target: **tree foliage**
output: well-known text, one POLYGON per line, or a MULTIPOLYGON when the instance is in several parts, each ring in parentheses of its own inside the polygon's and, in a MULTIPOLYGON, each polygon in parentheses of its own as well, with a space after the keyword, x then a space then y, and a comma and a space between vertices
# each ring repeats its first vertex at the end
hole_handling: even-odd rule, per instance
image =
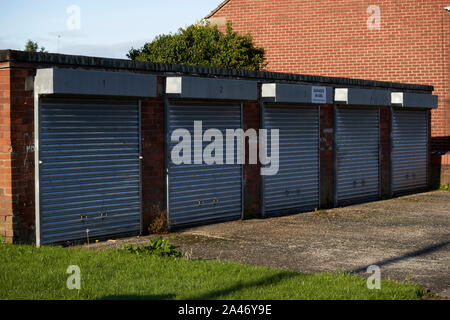
POLYGON ((180 28, 175 34, 161 35, 157 36, 152 42, 147 43, 140 49, 136 49, 132 48, 126 56, 132 60, 176 64, 180 64, 210 66, 254 70, 259 70, 265 66, 265 50, 261 47, 256 47, 250 34, 245 35, 241 35, 233 31, 231 23, 227 24, 225 34, 218 30, 217 26, 213 26, 208 22, 200 22, 184 28, 180 28))
POLYGON ((38 51, 39 50, 39 52, 42 52, 46 53, 45 47, 41 47, 40 50, 39 47, 38 43, 31 40, 28 40, 25 46, 25 47, 24 51, 29 52, 38 52, 38 51))

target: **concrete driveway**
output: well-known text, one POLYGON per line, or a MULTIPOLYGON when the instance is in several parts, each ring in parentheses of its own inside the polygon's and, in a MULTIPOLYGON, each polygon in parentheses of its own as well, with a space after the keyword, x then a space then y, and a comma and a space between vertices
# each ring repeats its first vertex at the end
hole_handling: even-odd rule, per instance
MULTIPOLYGON (((193 228, 176 233, 175 243, 191 258, 231 260, 251 264, 282 268, 308 273, 321 272, 351 271, 364 275, 368 266, 374 264, 380 266, 382 279, 392 279, 404 282, 407 278, 444 297, 450 297, 450 191, 436 191, 387 200, 327 210, 267 219, 257 219, 224 223, 193 228)), ((147 241, 141 237, 138 242, 147 241)))
POLYGON ((306 273, 319 272, 352 271, 363 274, 369 265, 375 264, 381 267, 381 277, 403 281, 408 278, 442 296, 450 297, 450 191, 437 191, 323 211, 266 219, 258 219, 217 224, 193 228, 179 233, 175 240, 187 254, 195 258, 217 259, 238 261, 250 264, 284 268, 306 273))

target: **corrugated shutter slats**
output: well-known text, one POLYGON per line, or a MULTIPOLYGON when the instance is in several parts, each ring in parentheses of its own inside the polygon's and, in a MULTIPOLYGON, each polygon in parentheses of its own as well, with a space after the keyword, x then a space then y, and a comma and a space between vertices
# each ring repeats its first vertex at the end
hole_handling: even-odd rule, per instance
MULTIPOLYGON (((194 121, 202 121, 203 134, 207 129, 217 129, 222 132, 224 148, 223 153, 225 162, 225 137, 226 129, 241 129, 241 104, 190 103, 176 102, 170 102, 168 106, 168 140, 169 194, 169 222, 171 227, 176 227, 218 221, 223 221, 240 218, 242 214, 242 166, 236 163, 236 157, 233 165, 229 164, 194 164, 194 121), (172 133, 178 128, 187 129, 191 135, 191 156, 192 164, 174 164, 170 158, 172 149, 178 142, 171 142, 172 133)), ((202 142, 202 152, 207 145, 211 142, 202 142)))
POLYGON ((336 189, 337 203, 342 204, 379 198, 379 108, 350 108, 338 107, 336 110, 336 158, 337 162, 336 175, 336 189))
POLYGON ((427 187, 427 183, 428 129, 427 110, 403 110, 393 109, 392 116, 392 185, 394 193, 407 192, 427 187))
POLYGON ((41 244, 86 238, 88 229, 90 238, 125 233, 140 233, 140 180, 139 147, 139 108, 137 103, 114 103, 94 101, 84 101, 42 100, 40 104, 40 143, 39 148, 40 162, 40 196, 41 244))
MULTIPOLYGON (((280 213, 293 213, 318 208, 319 203, 319 107, 304 107, 276 104, 265 104, 263 112, 263 129, 279 129, 279 170, 277 175, 267 175, 263 177, 264 214, 268 215, 280 213)), ((269 155, 271 150, 270 133, 268 133, 268 139, 269 155)))

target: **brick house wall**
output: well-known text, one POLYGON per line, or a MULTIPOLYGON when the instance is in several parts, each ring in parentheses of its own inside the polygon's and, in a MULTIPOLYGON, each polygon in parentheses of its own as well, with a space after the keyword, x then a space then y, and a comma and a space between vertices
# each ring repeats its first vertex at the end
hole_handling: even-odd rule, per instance
POLYGON ((434 94, 439 95, 439 108, 432 111, 431 123, 433 164, 440 171, 441 183, 450 183, 450 95, 449 91, 450 73, 450 13, 443 8, 450 5, 449 0, 425 0, 421 1, 397 0, 323 0, 319 1, 295 0, 230 0, 224 2, 207 17, 222 28, 226 21, 232 21, 234 30, 243 33, 251 33, 257 45, 265 47, 267 54, 267 70, 272 71, 367 79, 408 83, 429 84, 435 87, 434 94), (368 21, 374 12, 367 9, 375 4, 380 10, 380 29, 368 29, 368 21))

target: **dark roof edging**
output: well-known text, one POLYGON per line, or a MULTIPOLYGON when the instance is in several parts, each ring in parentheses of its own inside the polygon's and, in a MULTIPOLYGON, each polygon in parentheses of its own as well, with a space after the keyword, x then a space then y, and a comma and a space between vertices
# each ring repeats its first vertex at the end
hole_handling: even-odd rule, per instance
POLYGON ((205 17, 204 19, 209 19, 211 17, 226 5, 230 0, 225 0, 222 2, 213 10, 206 16, 205 17))
POLYGON ((154 72, 163 72, 224 77, 236 77, 252 79, 256 79, 264 81, 285 81, 328 84, 338 86, 348 86, 373 87, 404 90, 423 91, 433 91, 435 87, 425 85, 400 83, 337 77, 330 77, 262 71, 257 71, 238 69, 227 69, 216 67, 200 66, 178 65, 161 63, 143 62, 122 59, 118 59, 61 54, 47 53, 28 52, 13 50, 0 50, 0 62, 18 62, 39 63, 57 65, 73 65, 83 67, 92 67, 154 72))

